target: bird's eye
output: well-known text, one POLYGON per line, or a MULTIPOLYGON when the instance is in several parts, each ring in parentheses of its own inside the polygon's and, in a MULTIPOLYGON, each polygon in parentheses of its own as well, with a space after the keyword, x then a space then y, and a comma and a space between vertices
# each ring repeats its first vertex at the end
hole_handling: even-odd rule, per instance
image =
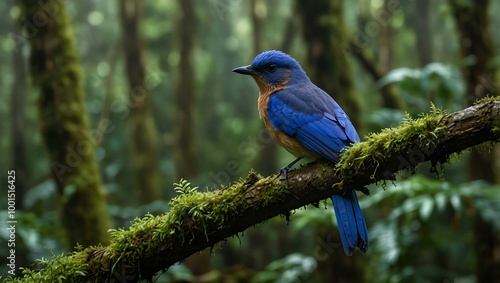
POLYGON ((273 63, 272 63, 268 65, 267 68, 268 71, 273 72, 276 70, 276 65, 273 63))

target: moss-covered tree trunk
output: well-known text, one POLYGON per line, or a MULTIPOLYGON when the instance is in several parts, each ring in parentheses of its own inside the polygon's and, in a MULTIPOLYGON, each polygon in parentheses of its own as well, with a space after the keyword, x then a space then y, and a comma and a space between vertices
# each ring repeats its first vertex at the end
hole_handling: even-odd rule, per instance
POLYGON ((129 121, 132 150, 132 165, 136 182, 136 191, 140 204, 146 204, 161 198, 161 186, 160 182, 161 178, 158 155, 158 135, 153 115, 151 91, 152 87, 150 74, 146 73, 144 54, 140 36, 141 8, 140 10, 141 1, 135 0, 119 0, 120 14, 123 36, 123 43, 125 55, 126 71, 129 84, 129 103, 130 117, 129 121))
POLYGON ((351 69, 348 63, 348 59, 343 49, 349 42, 346 33, 343 14, 343 0, 320 0, 316 1, 298 0, 297 8, 302 21, 302 31, 307 50, 307 63, 306 67, 308 75, 313 81, 317 85, 333 97, 347 113, 358 131, 362 129, 361 112, 361 103, 354 91, 354 88, 351 69))
POLYGON ((62 223, 66 230, 69 247, 74 247, 77 243, 86 246, 109 242, 107 230, 111 227, 106 204, 106 195, 101 183, 98 166, 94 156, 95 150, 95 140, 91 133, 84 99, 83 78, 77 56, 73 33, 66 10, 66 0, 55 1, 47 0, 36 1, 22 0, 21 3, 25 17, 28 22, 23 22, 31 44, 30 69, 33 81, 40 89, 40 96, 38 102, 40 125, 44 141, 49 151, 51 168, 57 187, 62 223))
MULTIPOLYGON (((471 2, 467 2, 455 0, 449 0, 459 35, 462 58, 474 58, 474 63, 465 65, 462 71, 467 84, 466 95, 466 103, 470 105, 476 100, 488 95, 498 95, 498 91, 493 82, 496 70, 490 62, 494 55, 494 50, 491 37, 488 13, 489 0, 482 0, 471 2)), ((500 250, 500 233, 496 232, 491 225, 485 222, 478 214, 474 220, 474 228, 476 259, 476 274, 478 282, 498 282, 500 275, 500 258, 498 254, 500 250)), ((497 182, 497 173, 495 169, 495 154, 487 150, 473 150, 468 161, 468 176, 470 180, 483 180, 493 183, 497 182)))
MULTIPOLYGON (((307 49, 307 72, 313 82, 332 96, 347 113, 355 126, 359 131, 362 126, 361 117, 361 105, 355 94, 351 70, 343 48, 349 41, 346 35, 343 14, 343 0, 322 0, 316 1, 298 0, 298 11, 302 21, 302 31, 307 49)), ((341 253, 336 253, 331 255, 325 260, 318 263, 319 270, 316 274, 318 282, 364 282, 363 269, 361 265, 362 258, 358 256, 348 257, 341 253), (333 267, 335 271, 331 272, 333 267)), ((315 235, 315 238, 332 238, 334 242, 340 243, 340 238, 338 232, 332 235, 330 231, 320 230, 326 233, 315 235)))
MULTIPOLYGON (((195 10, 194 4, 192 0, 178 0, 178 4, 180 8, 180 18, 177 25, 177 29, 178 49, 180 56, 179 68, 177 74, 177 81, 175 99, 176 108, 175 133, 175 146, 174 146, 176 174, 178 178, 187 178, 196 176, 198 169, 198 156, 196 148, 195 127, 195 107, 196 93, 194 81, 196 78, 192 60, 194 44, 194 40, 196 35, 195 10)), ((211 105, 207 105, 203 111, 212 111, 211 105)))

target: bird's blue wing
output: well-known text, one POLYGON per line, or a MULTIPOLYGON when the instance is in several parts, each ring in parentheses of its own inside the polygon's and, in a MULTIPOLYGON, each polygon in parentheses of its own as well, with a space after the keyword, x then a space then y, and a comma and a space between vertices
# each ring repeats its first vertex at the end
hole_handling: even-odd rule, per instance
POLYGON ((300 87, 288 88, 278 91, 271 95, 268 103, 267 112, 271 123, 276 130, 280 130, 294 138, 308 149, 334 162, 338 161, 338 154, 346 146, 356 141, 359 141, 359 137, 354 127, 345 113, 335 101, 327 94, 322 90, 312 84, 300 87))
MULTIPOLYGON (((336 102, 327 94, 312 83, 298 87, 292 87, 281 90, 271 95, 267 108, 268 118, 275 129, 280 130, 295 139, 308 149, 336 163, 339 158, 338 154, 342 151, 344 147, 354 142, 359 141, 359 137, 349 118, 336 102)), ((357 246, 364 254, 368 246, 368 235, 366 225, 355 192, 351 190, 344 195, 336 195, 332 196, 340 234, 345 253, 351 256, 357 246)))

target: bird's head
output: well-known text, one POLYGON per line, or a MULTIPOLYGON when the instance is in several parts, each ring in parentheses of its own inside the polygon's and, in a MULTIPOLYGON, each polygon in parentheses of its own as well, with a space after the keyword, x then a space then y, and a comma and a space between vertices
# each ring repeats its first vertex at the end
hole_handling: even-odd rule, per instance
POLYGON ((270 50, 271 51, 266 51, 256 56, 251 65, 241 67, 233 69, 232 71, 240 74, 251 75, 257 83, 261 91, 262 91, 299 82, 309 81, 309 79, 296 60, 287 54, 280 51, 270 50))

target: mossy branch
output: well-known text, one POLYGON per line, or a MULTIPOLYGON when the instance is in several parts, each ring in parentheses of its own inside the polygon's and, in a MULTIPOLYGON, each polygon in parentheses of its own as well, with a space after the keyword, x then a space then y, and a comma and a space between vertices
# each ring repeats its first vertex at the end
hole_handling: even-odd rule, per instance
POLYGON ((146 279, 197 252, 213 246, 248 228, 273 217, 321 200, 346 189, 361 188, 369 184, 393 178, 393 174, 403 169, 412 169, 420 163, 430 161, 434 164, 446 162, 450 155, 485 142, 497 142, 500 138, 500 100, 489 98, 474 106, 449 114, 433 109, 431 113, 415 120, 408 119, 396 128, 386 129, 379 133, 370 135, 346 151, 337 165, 313 163, 289 173, 289 187, 276 175, 263 177, 251 171, 245 179, 230 186, 206 193, 191 190, 186 182, 181 183, 183 193, 172 200, 170 212, 159 216, 148 215, 135 221, 128 230, 115 230, 111 231, 112 241, 108 247, 92 247, 62 256, 58 256, 47 262, 40 271, 26 270, 23 279, 7 279, 7 282, 55 282, 64 277, 67 282, 136 282, 141 279, 146 279))

